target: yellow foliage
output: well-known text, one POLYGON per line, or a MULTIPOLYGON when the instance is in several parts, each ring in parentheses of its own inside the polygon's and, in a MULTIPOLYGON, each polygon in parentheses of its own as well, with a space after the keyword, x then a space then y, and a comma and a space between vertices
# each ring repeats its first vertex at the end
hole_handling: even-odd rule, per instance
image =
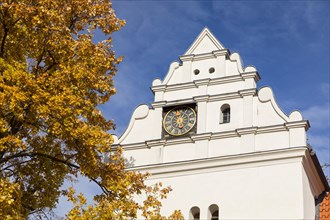
POLYGON ((16 207, 20 202, 21 193, 19 185, 15 183, 11 183, 8 179, 0 179, 0 219, 23 219, 23 216, 21 212, 24 212, 24 210, 17 208, 18 209, 14 209, 11 207, 16 207))
MULTIPOLYGON (((120 147, 117 151, 112 152, 111 146, 113 139, 107 131, 114 128, 113 122, 105 119, 97 107, 109 100, 110 96, 116 93, 113 81, 117 64, 122 61, 122 57, 116 57, 112 49, 111 34, 121 28, 126 22, 117 18, 109 0, 1 0, 0 5, 0 219, 26 219, 31 213, 35 216, 55 207, 61 193, 60 188, 65 180, 74 182, 78 174, 84 175, 102 189, 103 194, 95 196, 95 206, 86 206, 87 202, 83 195, 75 195, 74 189, 69 189, 64 193, 73 204, 73 208, 67 215, 67 219, 110 219, 135 218, 140 210, 145 218, 161 218, 160 213, 161 204, 158 200, 165 198, 170 189, 157 185, 153 187, 146 186, 144 182, 147 176, 126 170, 120 147), (147 193, 147 200, 142 204, 137 204, 134 200, 134 194, 147 193), (103 42, 97 42, 94 35, 96 30, 102 32, 106 38, 103 42), (105 161, 104 155, 112 155, 105 161)), ((175 212, 171 218, 180 219, 180 212, 175 212)))

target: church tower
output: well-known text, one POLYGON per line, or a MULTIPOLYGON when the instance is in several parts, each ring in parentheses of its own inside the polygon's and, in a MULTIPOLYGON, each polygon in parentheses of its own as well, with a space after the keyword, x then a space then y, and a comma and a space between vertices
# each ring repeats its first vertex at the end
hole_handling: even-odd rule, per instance
POLYGON ((136 108, 126 130, 119 139, 115 137, 115 143, 122 146, 131 169, 152 174, 148 183, 159 182, 174 189, 163 203, 163 215, 169 215, 176 209, 180 209, 186 219, 314 219, 319 200, 329 188, 315 153, 306 141, 306 132, 309 127, 308 121, 304 120, 300 112, 294 111, 289 115, 284 114, 276 102, 271 87, 256 88, 260 77, 256 69, 251 66, 243 67, 239 53, 232 53, 222 45, 208 29, 204 28, 188 50, 180 58, 180 62, 174 62, 170 65, 167 75, 163 80, 157 79, 152 82, 152 88, 155 98, 150 107, 142 105, 136 108))

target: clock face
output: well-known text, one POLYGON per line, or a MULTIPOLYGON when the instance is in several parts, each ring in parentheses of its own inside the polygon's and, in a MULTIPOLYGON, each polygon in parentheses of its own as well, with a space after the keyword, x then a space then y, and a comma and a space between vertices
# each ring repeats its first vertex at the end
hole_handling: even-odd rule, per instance
POLYGON ((165 131, 169 134, 174 136, 178 136, 183 135, 187 133, 193 128, 196 123, 196 114, 194 110, 192 108, 188 107, 177 107, 172 109, 165 115, 165 116, 163 120, 163 127, 165 131))

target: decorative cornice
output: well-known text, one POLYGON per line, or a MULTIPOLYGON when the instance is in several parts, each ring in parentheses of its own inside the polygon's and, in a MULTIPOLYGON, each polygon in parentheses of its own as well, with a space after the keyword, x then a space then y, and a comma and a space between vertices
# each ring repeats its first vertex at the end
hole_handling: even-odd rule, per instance
POLYGON ((213 53, 215 57, 224 56, 228 59, 229 59, 230 51, 228 49, 224 49, 222 50, 212 51, 212 53, 213 53))
MULTIPOLYGON (((192 59, 192 61, 204 60, 209 59, 215 58, 214 54, 211 52, 209 53, 197 54, 196 53, 192 59)), ((179 59, 183 62, 184 62, 185 56, 180 56, 179 59)))
MULTIPOLYGON (((170 101, 165 101, 165 103, 160 103, 162 104, 164 105, 159 105, 156 107, 165 107, 172 106, 181 105, 193 103, 195 102, 193 98, 189 98, 187 99, 176 100, 170 101)), ((154 107, 154 103, 158 103, 159 102, 155 102, 150 104, 154 107)))
POLYGON ((248 128, 244 128, 236 129, 237 134, 240 136, 250 134, 256 134, 258 127, 250 127, 248 128))
POLYGON ((211 138, 211 140, 219 139, 228 138, 234 137, 238 137, 238 135, 236 131, 237 130, 233 130, 229 131, 221 132, 212 133, 211 138))
POLYGON ((205 78, 207 79, 201 79, 193 81, 196 86, 199 87, 205 85, 209 85, 209 82, 212 80, 209 78, 205 78))
POLYGON ((247 96, 253 96, 257 94, 257 89, 247 89, 243 90, 239 90, 238 92, 242 97, 247 96))
POLYGON ((241 97, 238 92, 235 92, 231 93, 227 93, 216 95, 214 95, 210 96, 208 101, 211 102, 226 100, 233 99, 241 98, 241 97))
POLYGON ((241 76, 244 78, 242 79, 247 79, 252 78, 257 82, 261 79, 260 76, 257 71, 253 71, 251 72, 247 72, 241 73, 241 76))
POLYGON ((179 58, 182 62, 189 61, 194 61, 210 59, 215 58, 221 56, 225 56, 227 58, 229 57, 230 53, 228 49, 224 49, 222 50, 218 50, 206 53, 198 54, 184 55, 179 57, 179 58))
POLYGON ((151 105, 152 107, 156 108, 168 106, 181 105, 196 102, 212 102, 225 100, 243 98, 241 97, 254 95, 258 92, 257 91, 256 89, 249 89, 245 90, 239 90, 238 92, 226 93, 214 95, 209 95, 193 96, 192 98, 175 100, 173 101, 164 101, 152 102, 151 105))
POLYGON ((151 105, 153 108, 158 108, 166 106, 167 102, 168 101, 160 101, 156 102, 152 102, 151 105))
MULTIPOLYGON (((139 143, 123 144, 114 144, 112 145, 112 149, 115 150, 120 146, 121 147, 125 150, 135 150, 148 148, 148 145, 147 147, 146 142, 137 142, 139 143)), ((158 142, 158 145, 160 145, 159 143, 161 142, 158 142)))
POLYGON ((212 133, 210 132, 206 133, 200 134, 195 134, 190 137, 193 141, 193 142, 203 140, 210 140, 210 139, 212 135, 212 133))
POLYGON ((193 61, 195 55, 193 54, 187 54, 189 55, 184 55, 179 57, 182 62, 189 61, 193 61))
MULTIPOLYGON (((158 146, 164 146, 180 144, 185 143, 191 143, 197 140, 212 140, 228 138, 235 137, 239 137, 243 135, 249 134, 253 134, 257 135, 260 134, 277 132, 288 131, 286 124, 281 124, 277 125, 269 126, 256 127, 258 126, 243 128, 238 129, 220 132, 210 132, 177 138, 173 138, 153 140, 148 140, 144 142, 135 143, 131 144, 121 144, 122 148, 126 150, 146 148, 150 148, 158 146)), ((290 125, 295 128, 304 127, 306 126, 306 121, 298 121, 296 122, 290 122, 290 125)), ((116 147, 116 145, 113 146, 116 147)))
POLYGON ((232 75, 234 76, 229 76, 214 78, 210 80, 209 86, 214 85, 224 84, 226 83, 237 82, 244 81, 243 77, 240 75, 232 75))
POLYGON ((283 124, 278 125, 268 126, 258 127, 257 132, 257 134, 270 133, 275 132, 288 131, 287 127, 283 124))
POLYGON ((305 155, 305 153, 308 149, 304 146, 301 147, 289 148, 277 150, 263 151, 256 152, 236 155, 232 155, 199 159, 194 160, 173 162, 159 164, 155 164, 130 168, 130 170, 142 171, 143 172, 147 171, 152 174, 150 179, 154 178, 158 178, 160 174, 162 177, 176 175, 177 176, 181 174, 183 175, 190 174, 194 174, 202 172, 207 169, 209 172, 221 170, 225 170, 250 167, 261 166, 265 166, 271 164, 276 164, 286 162, 297 162, 301 161, 305 155))
POLYGON ((164 92, 166 88, 166 85, 158 85, 156 86, 152 86, 151 89, 153 92, 164 92))
POLYGON ((147 148, 151 149, 149 148, 159 146, 161 145, 165 145, 166 141, 165 143, 165 140, 159 139, 155 140, 153 140, 145 141, 145 146, 146 144, 147 148))
POLYGON ((210 97, 210 95, 205 95, 201 96, 196 96, 192 98, 197 102, 208 102, 208 101, 210 97))
POLYGON ((308 130, 309 127, 310 129, 310 125, 308 120, 302 120, 304 121, 296 122, 289 122, 285 123, 285 126, 289 129, 303 127, 306 129, 304 130, 308 130))
POLYGON ((239 82, 243 81, 248 78, 251 78, 252 76, 256 76, 257 72, 251 72, 247 73, 243 73, 239 75, 228 76, 215 78, 208 78, 196 80, 189 82, 176 84, 166 85, 160 85, 152 86, 151 89, 154 92, 160 92, 175 91, 194 88, 197 88, 202 85, 206 85, 209 86, 222 84, 234 82, 239 82))
POLYGON ((167 85, 164 90, 164 92, 171 91, 186 90, 184 89, 198 88, 198 86, 193 82, 189 82, 187 83, 175 84, 171 85, 167 85))
POLYGON ((164 146, 170 145, 174 145, 188 143, 193 143, 193 140, 191 138, 187 137, 181 137, 183 138, 178 137, 180 138, 174 138, 166 139, 166 142, 164 146))

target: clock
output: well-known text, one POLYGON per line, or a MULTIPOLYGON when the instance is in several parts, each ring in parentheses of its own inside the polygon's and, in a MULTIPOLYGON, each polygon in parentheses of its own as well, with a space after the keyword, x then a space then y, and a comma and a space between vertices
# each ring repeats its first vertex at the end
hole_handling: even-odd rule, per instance
POLYGON ((195 125, 197 120, 195 111, 193 108, 186 106, 182 106, 180 107, 176 107, 168 111, 163 120, 163 127, 166 133, 173 136, 180 136, 186 134, 190 131, 192 130, 195 125))

